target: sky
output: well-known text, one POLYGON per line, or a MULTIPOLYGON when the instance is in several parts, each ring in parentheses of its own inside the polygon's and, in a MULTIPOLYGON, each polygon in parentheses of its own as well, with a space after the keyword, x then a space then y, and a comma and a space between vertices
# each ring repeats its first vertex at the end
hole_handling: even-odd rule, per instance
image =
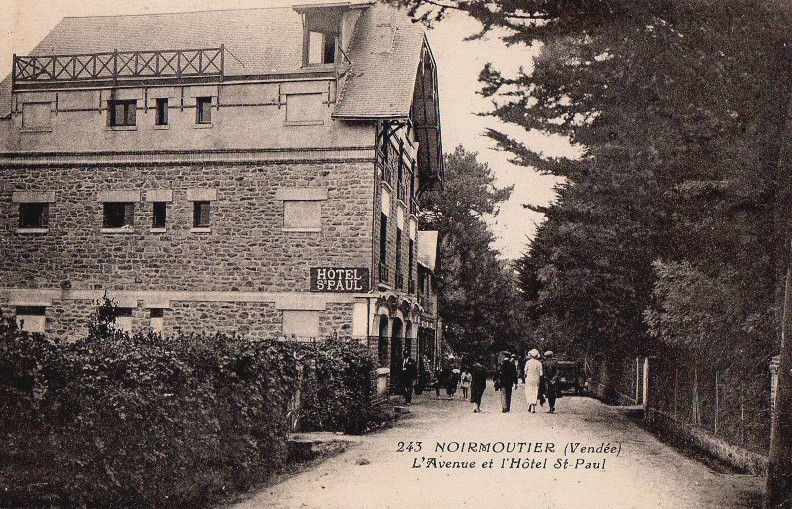
MULTIPOLYGON (((523 46, 506 47, 495 34, 479 40, 465 42, 464 38, 479 31, 479 24, 463 13, 451 13, 447 18, 433 26, 428 35, 438 67, 442 141, 446 153, 461 144, 469 151, 478 152, 479 160, 491 166, 498 187, 515 186, 510 200, 502 205, 499 214, 489 220, 497 239, 494 245, 504 258, 517 258, 527 250, 527 244, 542 219, 541 215, 523 208, 524 204, 545 205, 553 200, 555 178, 541 175, 529 168, 515 166, 508 162, 508 154, 494 149, 494 143, 482 134, 489 128, 502 129, 523 141, 533 149, 552 155, 574 155, 574 150, 562 139, 546 137, 534 132, 525 132, 513 126, 505 126, 492 117, 479 115, 492 109, 491 101, 479 95, 478 74, 487 62, 508 73, 514 73, 521 67, 530 72, 534 49, 523 46)), ((0 70, 7 69, 10 73, 12 54, 26 55, 64 16, 78 16, 175 12, 203 10, 282 6, 297 3, 319 3, 312 0, 128 0, 0 0, 0 52, 0 70)))

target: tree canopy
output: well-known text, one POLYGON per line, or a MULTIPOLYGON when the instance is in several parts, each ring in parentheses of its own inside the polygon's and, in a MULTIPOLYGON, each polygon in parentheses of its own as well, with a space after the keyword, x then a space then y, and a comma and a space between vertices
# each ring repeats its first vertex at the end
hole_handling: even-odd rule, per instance
POLYGON ((522 332, 518 324, 522 314, 522 302, 515 294, 513 268, 498 259, 498 253, 492 246, 494 238, 486 220, 497 215, 499 204, 509 198, 512 188, 497 188, 492 171, 488 165, 478 161, 476 153, 469 152, 460 146, 444 156, 445 179, 442 187, 438 186, 421 195, 422 229, 439 231, 440 266, 437 272, 440 314, 444 322, 444 338, 457 353, 474 357, 483 356, 496 349, 513 348, 519 345, 522 332))

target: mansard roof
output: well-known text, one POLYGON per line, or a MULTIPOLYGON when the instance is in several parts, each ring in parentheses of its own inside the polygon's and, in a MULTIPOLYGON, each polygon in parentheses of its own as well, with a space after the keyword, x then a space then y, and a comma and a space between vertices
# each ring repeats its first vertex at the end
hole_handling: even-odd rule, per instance
POLYGON ((302 24, 300 15, 289 7, 235 10, 224 10, 160 14, 81 17, 65 17, 31 52, 32 56, 80 54, 113 51, 167 50, 218 47, 223 44, 234 57, 225 62, 227 75, 243 75, 277 73, 299 69, 302 63, 302 24))
MULTIPOLYGON (((162 14, 81 17, 66 17, 30 52, 30 56, 68 55, 120 51, 149 51, 224 47, 227 53, 224 62, 224 76, 231 77, 288 74, 303 72, 303 25, 300 8, 279 7, 162 14)), ((410 21, 406 14, 386 5, 357 0, 328 6, 364 8, 364 12, 355 30, 349 55, 352 65, 335 112, 340 117, 391 118, 408 117, 424 38, 421 26, 410 21)), ((0 83, 0 117, 10 114, 10 77, 0 83)), ((321 8, 329 5, 317 4, 309 8, 321 8)))
POLYGON ((350 69, 347 81, 333 115, 337 118, 409 118, 415 85, 424 48, 428 47, 422 26, 409 20, 403 13, 380 4, 363 12, 349 50, 350 69))

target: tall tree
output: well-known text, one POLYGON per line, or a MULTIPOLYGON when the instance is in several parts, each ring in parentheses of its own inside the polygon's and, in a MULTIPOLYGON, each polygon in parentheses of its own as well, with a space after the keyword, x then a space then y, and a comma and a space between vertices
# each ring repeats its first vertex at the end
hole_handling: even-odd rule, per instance
MULTIPOLYGON (((513 161, 566 179, 554 204, 541 210, 548 216, 520 265, 520 285, 534 320, 550 325, 575 345, 617 356, 640 351, 677 350, 685 363, 728 369, 736 373, 730 384, 742 383, 766 394, 766 363, 778 347, 783 270, 788 263, 790 192, 788 129, 790 82, 788 39, 792 26, 786 2, 774 0, 528 0, 493 2, 484 0, 400 0, 426 19, 439 18, 449 9, 464 9, 488 28, 507 28, 506 44, 542 44, 532 75, 505 76, 488 65, 481 73, 484 95, 501 96, 493 115, 528 129, 564 135, 584 150, 578 160, 551 159, 502 133, 489 132, 502 148, 514 154, 513 161)), ((770 476, 768 506, 792 504, 792 432, 788 437, 780 463, 787 474, 770 476)), ((766 418, 767 398, 755 398, 750 403, 766 418)), ((792 409, 792 402, 784 400, 782 411, 792 409)), ((792 428, 792 410, 783 422, 792 428)))
POLYGON ((440 312, 445 328, 445 338, 456 352, 480 357, 496 349, 518 346, 522 332, 519 324, 522 307, 514 288, 512 268, 498 259, 499 252, 492 247, 494 237, 486 220, 497 215, 499 204, 509 198, 512 188, 496 188, 495 179, 488 164, 478 162, 476 154, 460 146, 444 157, 446 177, 442 187, 438 186, 421 195, 422 228, 439 231, 440 265, 438 271, 440 312))

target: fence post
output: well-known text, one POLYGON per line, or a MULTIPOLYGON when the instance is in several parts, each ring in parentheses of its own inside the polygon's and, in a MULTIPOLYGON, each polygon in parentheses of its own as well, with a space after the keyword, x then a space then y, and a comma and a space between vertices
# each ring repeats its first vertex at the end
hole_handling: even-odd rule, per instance
POLYGON ((649 357, 644 357, 643 378, 643 403, 644 409, 647 409, 649 404, 649 357))
POLYGON ((635 359, 635 403, 638 404, 640 403, 640 365, 639 363, 641 358, 637 357, 635 359))
POLYGON ((696 367, 694 370, 694 376, 692 396, 692 416, 693 424, 698 425, 700 422, 699 408, 698 397, 698 371, 696 367))
POLYGON ((718 432, 719 410, 719 373, 717 370, 715 373, 715 404, 714 427, 714 433, 717 437, 718 432))
POLYGON ((745 419, 744 398, 743 387, 741 384, 740 389, 740 435, 741 445, 745 447, 745 419))

